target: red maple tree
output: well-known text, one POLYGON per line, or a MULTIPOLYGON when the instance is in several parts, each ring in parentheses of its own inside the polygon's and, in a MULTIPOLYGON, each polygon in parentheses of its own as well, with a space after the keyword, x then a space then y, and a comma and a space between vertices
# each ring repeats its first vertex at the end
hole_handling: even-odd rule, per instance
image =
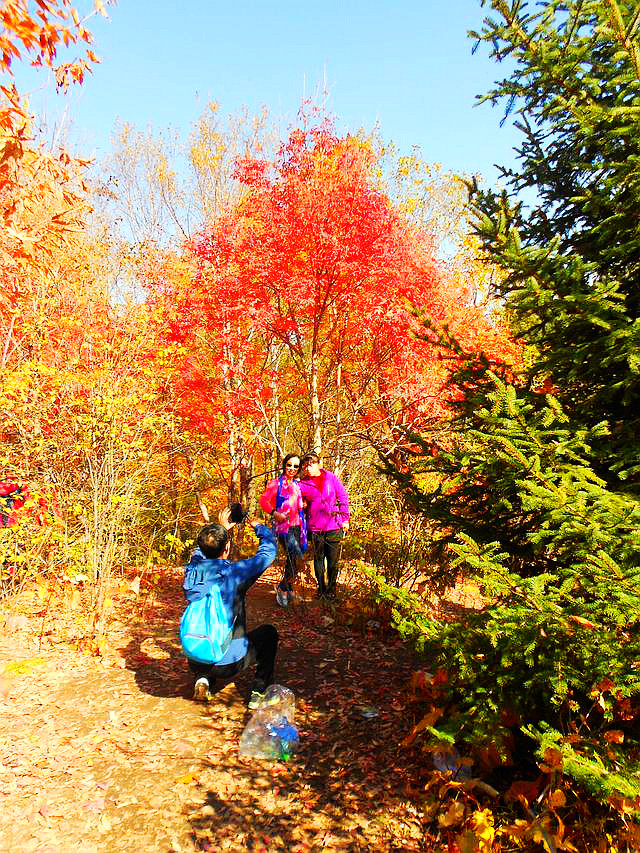
POLYGON ((187 286, 156 276, 155 293, 162 292, 172 334, 185 346, 183 359, 174 377, 185 415, 203 421, 203 410, 222 427, 258 441, 279 443, 278 427, 286 423, 300 446, 321 447, 335 458, 375 423, 389 430, 391 424, 445 413, 441 389, 447 372, 430 343, 420 336, 413 305, 452 327, 465 343, 492 334, 490 323, 436 256, 431 238, 408 221, 392 204, 376 174, 376 156, 369 143, 351 135, 340 139, 328 125, 308 130, 294 130, 273 164, 253 159, 238 162, 236 176, 247 188, 240 203, 202 231, 186 248, 191 270, 187 286))

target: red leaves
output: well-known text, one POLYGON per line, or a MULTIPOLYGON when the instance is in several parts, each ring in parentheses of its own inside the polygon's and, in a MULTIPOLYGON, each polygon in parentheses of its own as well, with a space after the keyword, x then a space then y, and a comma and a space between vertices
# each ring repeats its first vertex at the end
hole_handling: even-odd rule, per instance
MULTIPOLYGON (((272 164, 252 157, 237 160, 234 176, 248 188, 240 201, 188 243, 181 258, 169 255, 149 269, 150 302, 158 309, 167 343, 176 355, 162 362, 171 387, 170 404, 187 426, 218 445, 226 443, 232 456, 240 443, 251 454, 251 448, 280 440, 272 428, 277 419, 285 431, 295 422, 295 433, 331 442, 335 436, 321 434, 324 427, 373 441, 386 441, 396 427, 449 412, 442 388, 449 373, 432 343, 417 334, 421 326, 409 307, 413 303, 460 334, 465 345, 480 345, 493 356, 505 348, 503 335, 488 323, 482 310, 473 306, 459 276, 434 259, 433 238, 413 225, 382 189, 373 145, 351 136, 339 138, 328 122, 293 131, 272 164)), ((231 470, 238 469, 238 459, 229 460, 231 470)))
POLYGON ((233 178, 250 187, 265 187, 269 184, 266 179, 266 174, 269 168, 269 164, 265 161, 261 160, 254 160, 247 158, 236 160, 235 168, 232 175, 233 178))

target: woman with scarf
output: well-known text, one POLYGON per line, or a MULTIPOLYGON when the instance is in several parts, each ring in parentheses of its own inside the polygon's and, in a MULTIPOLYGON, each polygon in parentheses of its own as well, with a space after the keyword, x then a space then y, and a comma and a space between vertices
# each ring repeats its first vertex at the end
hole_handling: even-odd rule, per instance
POLYGON ((280 583, 276 585, 276 596, 278 604, 285 607, 293 600, 293 581, 296 575, 297 560, 302 558, 302 553, 307 547, 307 531, 301 490, 297 480, 300 468, 300 458, 298 454, 290 453, 285 456, 282 463, 282 473, 278 478, 270 482, 259 500, 262 510, 273 518, 274 531, 285 551, 286 557, 284 575, 280 583))

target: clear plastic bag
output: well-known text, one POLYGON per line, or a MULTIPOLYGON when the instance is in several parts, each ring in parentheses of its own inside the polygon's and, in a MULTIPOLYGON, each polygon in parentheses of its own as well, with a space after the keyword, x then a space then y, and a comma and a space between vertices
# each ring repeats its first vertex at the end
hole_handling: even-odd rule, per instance
POLYGON ((255 712, 247 724, 240 738, 239 749, 239 755, 244 758, 257 758, 281 760, 287 760, 297 747, 299 741, 297 729, 286 717, 270 709, 262 709, 255 712))
POLYGON ((279 685, 272 685, 267 691, 263 700, 248 722, 240 738, 239 755, 244 758, 258 758, 274 760, 287 760, 298 745, 299 740, 297 728, 293 723, 295 711, 295 699, 292 691, 279 685))
POLYGON ((266 690, 263 698, 257 707, 257 710, 272 710, 278 715, 286 717, 292 723, 295 717, 295 697, 293 692, 289 689, 281 685, 273 684, 266 690))

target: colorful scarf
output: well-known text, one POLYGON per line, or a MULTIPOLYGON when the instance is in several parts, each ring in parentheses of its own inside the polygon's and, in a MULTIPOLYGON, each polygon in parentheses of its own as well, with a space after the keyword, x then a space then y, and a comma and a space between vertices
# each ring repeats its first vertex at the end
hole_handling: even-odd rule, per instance
MULTIPOLYGON (((293 491, 296 492, 298 513, 300 520, 300 548, 303 553, 306 549, 308 541, 307 530, 307 521, 304 508, 301 491, 299 487, 293 491)), ((287 480, 286 475, 281 475, 278 481, 278 487, 275 504, 275 511, 279 511, 284 505, 290 501, 289 494, 283 494, 283 487, 287 480)), ((274 532, 281 534, 288 534, 289 526, 288 520, 276 525, 274 520, 274 532)))

